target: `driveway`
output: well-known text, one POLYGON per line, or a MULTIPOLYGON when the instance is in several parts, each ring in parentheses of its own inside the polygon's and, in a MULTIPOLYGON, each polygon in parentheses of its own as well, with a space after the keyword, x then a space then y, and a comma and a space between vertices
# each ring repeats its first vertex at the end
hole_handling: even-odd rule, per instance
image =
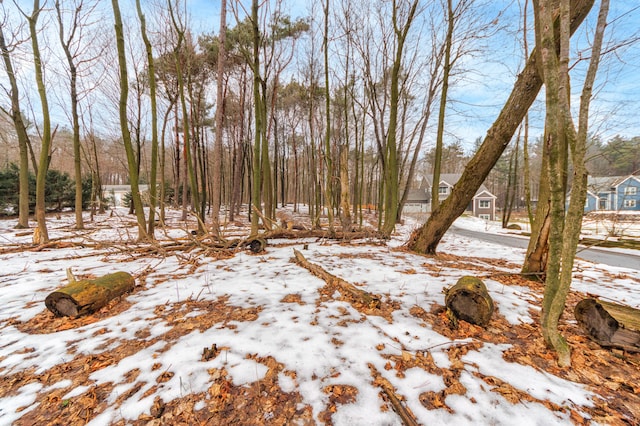
MULTIPOLYGON (((579 246, 578 249, 577 257, 584 260, 616 267, 622 267, 636 270, 640 270, 640 255, 616 251, 615 249, 597 248, 588 248, 584 246, 579 246)), ((448 232, 469 238, 478 239, 482 241, 505 246, 526 249, 529 241, 529 237, 524 237, 502 234, 494 234, 470 230, 452 226, 448 232)))

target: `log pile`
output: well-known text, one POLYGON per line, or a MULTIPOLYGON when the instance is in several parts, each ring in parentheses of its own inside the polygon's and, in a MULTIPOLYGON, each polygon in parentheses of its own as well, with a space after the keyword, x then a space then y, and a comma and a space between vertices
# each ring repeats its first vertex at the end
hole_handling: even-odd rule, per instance
POLYGON ((574 309, 574 313, 577 321, 590 337, 599 344, 604 347, 613 347, 623 349, 630 352, 640 352, 640 310, 627 306, 591 298, 587 298, 579 302, 574 309))
POLYGON ((124 272, 117 272, 93 279, 89 279, 77 280, 70 274, 69 284, 53 292, 46 297, 45 302, 46 307, 56 316, 64 316, 77 317, 95 312, 107 304, 116 297, 120 296, 133 289, 135 282, 134 278, 128 273, 124 272))
POLYGON ((445 301, 445 305, 456 318, 484 327, 488 325, 494 310, 493 300, 489 294, 485 285, 480 279, 472 276, 464 276, 458 280, 456 284, 446 291, 445 301))

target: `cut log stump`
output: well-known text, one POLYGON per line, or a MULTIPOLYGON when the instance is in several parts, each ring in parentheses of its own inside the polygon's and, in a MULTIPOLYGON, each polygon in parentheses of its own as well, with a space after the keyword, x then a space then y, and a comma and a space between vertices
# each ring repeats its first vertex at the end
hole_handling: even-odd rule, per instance
POLYGON ((446 291, 445 302, 446 307, 454 314, 456 318, 484 327, 489 323, 494 310, 494 303, 486 288, 485 284, 478 278, 471 276, 464 276, 452 287, 446 291))
POLYGON ((604 347, 613 347, 622 349, 632 352, 640 352, 640 310, 627 306, 595 299, 591 298, 587 298, 579 302, 574 309, 574 313, 577 321, 590 337, 599 344, 604 347))
POLYGON ((125 272, 115 272, 117 273, 108 274, 101 277, 89 280, 79 280, 71 279, 68 285, 57 290, 48 295, 45 300, 45 304, 48 309, 57 316, 64 316, 77 317, 95 312, 104 306, 113 299, 133 289, 135 282, 134 278, 129 274, 125 272))

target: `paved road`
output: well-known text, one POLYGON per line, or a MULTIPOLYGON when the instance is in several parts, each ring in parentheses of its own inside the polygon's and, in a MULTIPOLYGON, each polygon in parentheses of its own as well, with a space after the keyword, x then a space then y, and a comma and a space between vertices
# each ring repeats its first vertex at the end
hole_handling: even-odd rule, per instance
MULTIPOLYGON (((579 246, 577 257, 585 260, 617 267, 623 267, 638 270, 640 270, 640 255, 624 253, 609 249, 601 248, 587 248, 579 246)), ((448 231, 464 237, 477 239, 488 242, 505 246, 526 249, 529 241, 528 237, 522 237, 500 234, 493 234, 470 230, 452 226, 448 231)))

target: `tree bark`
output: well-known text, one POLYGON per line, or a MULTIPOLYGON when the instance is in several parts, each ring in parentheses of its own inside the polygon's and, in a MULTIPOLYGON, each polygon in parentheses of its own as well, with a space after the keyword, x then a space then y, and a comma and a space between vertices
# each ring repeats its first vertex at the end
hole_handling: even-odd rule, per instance
POLYGON ((587 333, 589 337, 604 347, 614 347, 633 352, 640 352, 640 310, 622 305, 589 298, 581 300, 576 306, 574 312, 576 319, 581 326, 587 333))
POLYGON ((90 280, 73 280, 66 286, 48 295, 45 300, 45 304, 48 309, 57 316, 67 316, 76 317, 92 313, 100 309, 113 299, 133 289, 135 282, 134 278, 129 274, 125 272, 117 272, 90 280))
MULTIPOLYGON (((461 178, 455 186, 450 196, 435 208, 428 220, 424 225, 413 233, 407 245, 413 251, 424 253, 435 254, 438 244, 453 222, 463 213, 478 189, 502 154, 536 97, 542 86, 542 79, 539 73, 537 46, 530 56, 523 71, 519 74, 512 91, 505 105, 494 123, 487 133, 483 142, 478 151, 466 166, 461 178)), ((575 32, 592 8, 594 0, 572 0, 571 5, 571 33, 575 32)))

